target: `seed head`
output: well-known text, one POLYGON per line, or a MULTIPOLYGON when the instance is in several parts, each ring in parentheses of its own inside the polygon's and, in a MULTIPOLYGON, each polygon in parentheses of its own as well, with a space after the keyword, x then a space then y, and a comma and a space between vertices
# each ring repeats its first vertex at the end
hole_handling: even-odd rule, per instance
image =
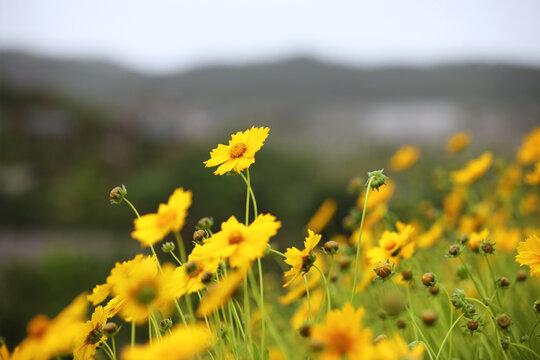
POLYGON ((507 336, 506 336, 502 338, 500 342, 501 344, 502 349, 506 351, 507 350, 508 350, 510 342, 510 338, 507 336))
POLYGON ((435 281, 435 277, 433 273, 429 272, 422 275, 422 283, 426 286, 431 286, 433 285, 435 281))
POLYGON ((210 284, 213 280, 214 279, 214 275, 210 272, 209 271, 205 271, 201 276, 201 282, 206 285, 210 284))
POLYGON ((481 247, 482 251, 486 254, 493 254, 495 249, 494 246, 495 245, 488 240, 482 242, 481 247))
POLYGON ((501 329, 507 329, 511 322, 511 320, 509 316, 505 314, 502 314, 497 317, 497 323, 501 329))
POLYGON ((470 319, 467 323, 467 328, 472 332, 478 329, 479 325, 478 321, 474 319, 470 319))
POLYGON ((168 318, 164 318, 166 319, 161 320, 159 324, 160 329, 162 333, 164 333, 170 329, 172 328, 173 324, 172 320, 168 318))
POLYGON ((379 277, 384 278, 388 277, 392 272, 392 268, 390 264, 386 262, 379 262, 375 270, 375 272, 379 277))
POLYGON ((538 311, 540 314, 540 300, 536 300, 534 304, 534 307, 537 313, 538 311))
POLYGON ((469 240, 469 236, 465 234, 464 234, 457 236, 457 241, 461 244, 463 245, 467 243, 469 240))
POLYGON ((185 270, 187 275, 194 275, 199 269, 199 265, 194 261, 190 261, 185 264, 185 270))

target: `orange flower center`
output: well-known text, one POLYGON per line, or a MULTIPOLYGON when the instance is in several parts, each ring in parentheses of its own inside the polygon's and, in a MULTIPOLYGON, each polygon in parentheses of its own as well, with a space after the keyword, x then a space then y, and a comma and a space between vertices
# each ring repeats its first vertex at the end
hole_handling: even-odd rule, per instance
POLYGON ((229 153, 230 157, 234 159, 241 157, 245 152, 247 149, 247 148, 246 144, 242 143, 236 143, 230 148, 229 153))
POLYGON ((229 244, 232 245, 237 244, 243 241, 245 241, 241 232, 237 230, 235 230, 230 233, 228 240, 229 240, 229 244))

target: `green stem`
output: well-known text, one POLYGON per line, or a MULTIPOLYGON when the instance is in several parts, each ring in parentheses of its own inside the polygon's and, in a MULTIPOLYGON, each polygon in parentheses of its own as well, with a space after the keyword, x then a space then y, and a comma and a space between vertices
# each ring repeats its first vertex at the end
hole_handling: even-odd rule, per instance
POLYGON ((358 238, 357 245, 355 261, 355 267, 354 278, 351 297, 351 303, 353 299, 356 292, 356 288, 358 276, 358 271, 360 256, 361 239, 362 235, 364 222, 369 194, 373 177, 370 177, 368 181, 363 210, 361 219, 360 230, 358 238))
POLYGON ((186 252, 184 245, 183 240, 179 231, 174 231, 174 234, 178 245, 181 262, 184 263, 187 261, 186 252))
POLYGON ((467 264, 466 264, 460 254, 458 257, 459 258, 469 277, 472 280, 475 287, 479 295, 484 299, 487 297, 485 290, 482 286, 478 284, 475 278, 470 271, 467 264))
POLYGON ((112 350, 107 343, 107 342, 101 339, 100 338, 100 343, 104 345, 105 347, 106 348, 102 348, 107 354, 111 360, 116 360, 116 357, 112 350))
POLYGON ((539 356, 536 352, 529 348, 523 345, 516 343, 510 343, 510 345, 526 350, 533 354, 536 358, 540 359, 540 354, 539 356))
POLYGON ((281 256, 282 257, 287 258, 285 257, 287 256, 282 253, 278 251, 271 248, 269 248, 269 251, 272 253, 274 253, 281 256))
POLYGON ((456 319, 450 328, 447 332, 440 346, 435 359, 438 360, 444 346, 449 337, 452 332, 452 331, 455 326, 464 315, 465 314, 462 314, 456 319))
POLYGON ((312 313, 311 308, 310 297, 309 288, 306 276, 304 272, 303 276, 305 284, 306 289, 307 301, 308 303, 309 317, 310 322, 312 319, 312 313))
POLYGON ((331 311, 331 301, 329 289, 327 280, 324 274, 320 268, 317 265, 313 264, 314 267, 318 270, 322 277, 324 282, 325 289, 327 300, 327 313, 331 311))
POLYGON ((263 275, 262 270, 261 259, 259 258, 257 259, 259 275, 260 296, 260 300, 261 322, 261 351, 265 352, 264 351, 265 339, 265 313, 264 300, 263 279, 263 275))
POLYGON ((129 205, 136 215, 138 217, 136 218, 140 218, 140 216, 137 210, 131 202, 125 197, 124 196, 124 201, 129 205))
MULTIPOLYGON (((485 254, 484 257, 488 267, 489 275, 491 278, 491 284, 495 284, 495 279, 493 270, 488 258, 485 254)), ((494 290, 499 307, 499 310, 502 311, 503 309, 502 303, 500 298, 498 290, 496 285, 494 285, 494 290)))

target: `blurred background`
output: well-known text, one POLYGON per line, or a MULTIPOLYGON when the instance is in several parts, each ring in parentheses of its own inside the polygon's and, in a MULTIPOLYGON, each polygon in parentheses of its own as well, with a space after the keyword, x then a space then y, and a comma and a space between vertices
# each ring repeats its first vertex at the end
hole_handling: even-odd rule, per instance
POLYGON ((407 174, 388 174, 405 184, 445 163, 457 167, 487 149, 510 161, 523 136, 540 122, 540 4, 536 1, 358 1, 208 1, 0 0, 0 331, 11 348, 25 335, 25 324, 35 313, 54 315, 77 295, 104 281, 114 261, 128 259, 142 249, 131 237, 133 214, 126 205, 109 205, 109 190, 125 183, 129 198, 142 213, 153 212, 179 186, 192 190, 195 198, 182 234, 189 248, 194 224, 203 216, 213 216, 217 226, 230 215, 243 216, 246 190, 240 178, 230 176, 216 177, 202 163, 218 143, 227 143, 231 133, 254 126, 270 126, 270 135, 250 173, 260 210, 275 214, 284 224, 275 240, 281 248, 301 243, 303 227, 326 197, 338 199, 339 207, 327 233, 336 233, 355 198, 345 192, 349 178, 387 166, 389 158, 400 145, 417 144, 423 150, 420 160, 407 174), (469 129, 473 136, 472 146, 462 158, 445 154, 444 143, 453 132, 469 129))

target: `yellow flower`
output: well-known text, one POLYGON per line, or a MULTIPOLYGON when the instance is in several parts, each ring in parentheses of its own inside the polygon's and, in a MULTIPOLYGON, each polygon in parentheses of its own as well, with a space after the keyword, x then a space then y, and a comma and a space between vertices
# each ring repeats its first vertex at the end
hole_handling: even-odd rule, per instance
POLYGON ((540 162, 536 162, 535 166, 533 171, 530 172, 525 175, 525 182, 531 185, 539 185, 540 183, 540 162))
MULTIPOLYGON (((279 302, 283 305, 288 305, 300 298, 306 293, 306 289, 305 282, 303 278, 297 277, 297 279, 291 283, 288 289, 287 293, 279 298, 279 302)), ((322 278, 318 271, 309 271, 306 275, 308 286, 310 291, 316 287, 320 282, 322 278)), ((320 256, 317 256, 314 264, 318 267, 324 272, 324 264, 320 256)))
POLYGON ((375 345, 375 353, 374 360, 393 360, 408 359, 412 360, 417 359, 423 359, 425 348, 422 343, 417 343, 411 350, 400 333, 395 333, 392 339, 387 338, 382 340, 375 345))
POLYGON ((399 232, 396 232, 385 230, 382 235, 379 241, 379 246, 368 250, 368 257, 371 265, 376 265, 380 262, 384 262, 388 259, 393 264, 398 264, 400 258, 409 258, 414 254, 415 244, 412 240, 411 237, 415 229, 410 225, 399 222, 395 223, 399 232))
POLYGON ((110 285, 106 283, 107 284, 99 284, 94 287, 92 294, 91 294, 87 296, 87 300, 91 302, 94 306, 101 303, 102 302, 110 295, 111 289, 110 285))
POLYGON ((516 261, 522 266, 526 265, 529 266, 531 275, 534 276, 540 276, 540 238, 535 235, 531 235, 524 241, 519 243, 517 248, 518 254, 516 257, 516 261))
POLYGON ((176 299, 187 293, 192 293, 200 290, 206 287, 205 281, 204 277, 212 276, 217 270, 221 259, 217 257, 206 257, 204 254, 204 245, 196 245, 189 257, 187 262, 174 270, 174 279, 173 283, 175 287, 174 291, 176 299))
POLYGON ((540 161, 540 127, 538 127, 533 130, 528 135, 524 137, 522 146, 518 150, 516 156, 518 160, 521 164, 527 165, 535 162, 540 161))
POLYGON ((38 315, 31 320, 28 324, 27 329, 28 336, 16 347, 11 356, 12 360, 26 359, 39 360, 47 360, 52 358, 56 355, 70 353, 75 339, 75 332, 78 327, 85 319, 88 306, 86 299, 86 294, 81 294, 67 307, 59 314, 53 320, 44 315, 38 315))
POLYGON ((493 242, 497 244, 497 249, 506 252, 513 252, 516 248, 517 245, 521 239, 521 231, 517 228, 513 228, 497 227, 493 230, 492 237, 493 242))
POLYGON ((335 360, 339 360, 344 358, 351 359, 371 359, 373 355, 373 347, 371 344, 372 330, 362 328, 362 320, 365 312, 364 308, 354 309, 350 303, 346 303, 341 310, 334 310, 329 312, 322 323, 313 326, 312 331, 312 338, 322 343, 324 347, 320 355, 322 359, 335 360))
POLYGON ((464 132, 459 132, 452 135, 448 140, 446 146, 446 150, 450 153, 454 153, 458 152, 462 150, 468 146, 471 140, 471 136, 470 132, 466 131, 462 131, 464 132))
POLYGON ((485 152, 479 157, 475 159, 469 161, 465 167, 459 170, 455 171, 451 173, 451 178, 452 182, 458 185, 467 185, 472 183, 481 177, 490 167, 493 161, 493 156, 491 152, 485 152))
POLYGON ((445 221, 450 225, 454 225, 456 222, 463 207, 465 203, 465 195, 463 191, 459 189, 454 189, 452 192, 445 196, 443 201, 444 215, 445 221))
POLYGON ((418 159, 420 154, 420 150, 417 146, 413 146, 409 145, 410 146, 404 146, 398 149, 395 153, 390 160, 390 166, 392 170, 397 171, 401 171, 406 169, 412 166, 418 159))
POLYGON ((306 227, 308 229, 312 229, 315 233, 320 233, 326 226, 335 213, 337 208, 337 204, 336 200, 329 198, 324 201, 316 212, 309 221, 306 227))
POLYGON ((245 266, 247 267, 239 268, 229 273, 223 280, 216 284, 213 284, 209 287, 205 297, 201 301, 196 312, 198 317, 202 317, 210 315, 217 310, 219 310, 229 299, 240 285, 246 276, 250 266, 245 266))
POLYGON ((299 329, 301 325, 309 319, 309 310, 311 305, 311 314, 313 319, 315 318, 320 308, 323 298, 324 293, 322 289, 317 289, 310 293, 310 305, 308 302, 307 298, 304 298, 302 303, 292 316, 291 321, 292 328, 296 330, 299 329))
POLYGON ((441 221, 438 221, 431 226, 428 231, 424 232, 425 233, 420 234, 416 240, 416 245, 420 248, 425 248, 433 246, 439 239, 443 235, 444 227, 441 221))
POLYGON ((489 235, 489 231, 486 229, 482 230, 484 231, 479 232, 475 232, 470 234, 468 245, 470 249, 474 251, 478 251, 478 248, 481 242, 487 240, 487 239, 489 235))
POLYGON ((100 346, 100 340, 106 341, 106 336, 100 333, 108 318, 108 314, 102 306, 97 306, 90 320, 85 323, 79 325, 79 327, 76 332, 74 344, 74 360, 92 360, 94 359, 97 347, 100 346))
POLYGON ((305 239, 304 244, 305 249, 301 251, 295 247, 288 248, 285 254, 286 258, 284 262, 293 267, 288 271, 284 275, 290 279, 282 286, 287 287, 301 275, 307 273, 315 261, 316 257, 312 252, 319 242, 321 238, 321 234, 316 234, 310 229, 308 229, 308 235, 305 239))
POLYGON ((260 215, 248 226, 238 222, 234 215, 221 225, 221 231, 204 240, 205 245, 201 250, 201 257, 216 257, 229 259, 228 260, 231 267, 245 267, 255 259, 263 256, 270 238, 275 235, 281 226, 281 222, 277 221, 275 217, 269 214, 260 215))
POLYGON ((179 325, 172 329, 170 334, 162 337, 161 341, 152 344, 140 345, 133 347, 126 347, 121 356, 121 360, 174 360, 191 359, 212 345, 213 341, 213 335, 205 325, 196 324, 187 326, 179 325))
POLYGON ((270 129, 266 127, 257 128, 253 126, 252 128, 243 132, 238 132, 232 135, 228 145, 219 144, 217 148, 213 149, 210 153, 210 159, 204 162, 206 168, 220 165, 214 173, 216 175, 222 175, 232 170, 240 172, 250 167, 255 161, 255 153, 263 146, 264 142, 267 137, 270 129))
POLYGON ((131 235, 141 243, 145 247, 153 245, 161 240, 172 231, 180 231, 184 224, 187 214, 187 210, 190 206, 192 201, 192 195, 191 191, 186 191, 182 188, 177 188, 170 197, 167 204, 160 204, 157 213, 148 214, 134 220, 135 229, 131 235))
POLYGON ((171 284, 173 280, 173 270, 172 266, 163 266, 163 273, 158 272, 157 261, 155 257, 146 257, 138 261, 115 267, 107 280, 112 286, 112 294, 124 302, 120 311, 121 316, 127 321, 133 321, 138 324, 144 323, 153 310, 158 310, 168 314, 170 310, 171 301, 173 297, 171 290, 171 284))
POLYGON ((508 198, 513 195, 514 187, 521 181, 522 173, 522 169, 518 164, 514 163, 508 166, 501 177, 498 187, 497 191, 500 196, 508 198))

